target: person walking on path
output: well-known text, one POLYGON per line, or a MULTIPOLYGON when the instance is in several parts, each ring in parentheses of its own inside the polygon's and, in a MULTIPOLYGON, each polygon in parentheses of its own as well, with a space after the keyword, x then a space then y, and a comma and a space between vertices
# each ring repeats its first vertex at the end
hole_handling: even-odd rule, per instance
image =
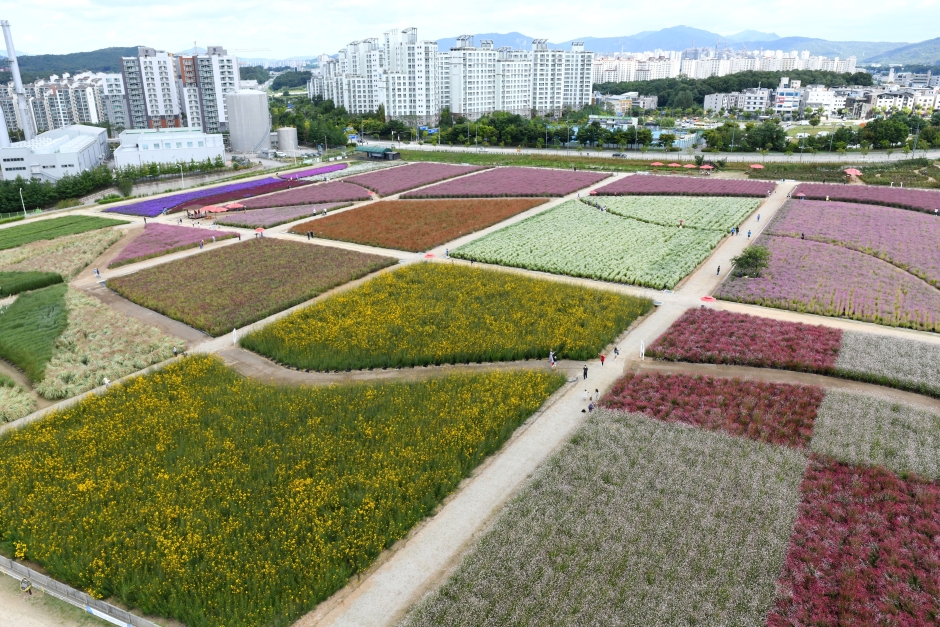
POLYGON ((720 264, 717 269, 717 271, 716 275, 720 275, 720 264))
POLYGON ((96 269, 95 267, 94 272, 95 277, 100 279, 101 277, 100 273, 97 267, 96 269))
POLYGON ((587 389, 584 389, 583 398, 583 400, 587 401, 588 399, 588 394, 587 389))
POLYGON ((241 241, 241 235, 239 232, 237 235, 238 239, 238 241, 241 241))
POLYGON ((592 401, 588 406, 588 412, 591 413, 592 413, 595 407, 594 403, 592 401))
POLYGON ((204 240, 200 240, 199 247, 200 250, 202 250, 204 246, 204 240))
POLYGON ((595 389, 594 399, 595 401, 599 401, 599 397, 600 397, 598 389, 595 389))
POLYGON ((757 217, 757 222, 761 221, 760 220, 760 214, 758 214, 757 217))
POLYGON ((147 223, 147 219, 145 216, 143 219, 144 224, 146 225, 147 223))
POLYGON ((602 366, 604 365, 605 359, 605 355, 603 354, 599 354, 599 358, 602 366))
POLYGON ((588 366, 585 364, 583 367, 583 379, 586 380, 588 375, 588 366))
POLYGON ((747 235, 749 239, 751 236, 751 229, 750 231, 749 229, 747 235))
POLYGON ((614 349, 614 359, 616 360, 619 356, 619 349, 620 348, 616 347, 614 349))
POLYGON ((805 233, 801 233, 801 240, 805 240, 805 233))

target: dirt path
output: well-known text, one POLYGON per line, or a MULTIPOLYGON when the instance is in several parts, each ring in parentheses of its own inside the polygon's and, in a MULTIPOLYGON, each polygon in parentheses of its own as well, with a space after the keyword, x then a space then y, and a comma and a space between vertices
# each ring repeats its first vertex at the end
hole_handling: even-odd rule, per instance
POLYGON ((103 627, 111 624, 84 612, 78 608, 36 591, 30 596, 20 594, 18 581, 6 575, 0 573, 0 625, 14 627, 103 627))

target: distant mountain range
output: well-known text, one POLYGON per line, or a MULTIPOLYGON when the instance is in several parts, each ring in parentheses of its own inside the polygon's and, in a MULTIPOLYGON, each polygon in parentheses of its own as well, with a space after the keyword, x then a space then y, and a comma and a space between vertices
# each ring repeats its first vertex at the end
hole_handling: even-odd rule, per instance
MULTIPOLYGON (((727 36, 704 30, 685 26, 677 26, 656 31, 645 31, 628 36, 612 37, 586 37, 548 44, 553 48, 568 49, 572 41, 583 41, 587 49, 596 53, 637 52, 657 50, 682 50, 692 47, 727 47, 737 50, 745 47, 750 50, 769 49, 778 50, 809 50, 812 55, 837 56, 844 58, 855 54, 860 63, 876 57, 892 58, 894 52, 898 57, 915 55, 920 47, 936 40, 914 44, 903 42, 882 42, 832 41, 817 38, 797 37, 781 37, 776 34, 750 30, 727 36), (912 50, 901 53, 908 48, 912 50)), ((476 34, 474 38, 476 45, 484 39, 493 40, 496 47, 530 48, 533 37, 517 32, 503 34, 497 33, 476 34)), ((437 40, 442 50, 456 45, 456 36, 437 40)))
MULTIPOLYGON (((832 41, 823 39, 802 37, 781 37, 774 33, 748 30, 729 36, 685 26, 677 26, 654 31, 645 31, 623 37, 587 37, 549 44, 552 49, 568 49, 573 41, 584 41, 586 49, 597 53, 636 52, 657 50, 683 50, 690 47, 728 47, 734 49, 808 50, 814 55, 847 57, 855 54, 860 63, 892 63, 940 65, 940 38, 915 43, 893 42, 832 41)), ((59 55, 29 55, 18 51, 21 71, 25 82, 55 74, 74 73, 86 70, 112 72, 120 72, 120 57, 137 55, 137 46, 117 47, 59 55)), ((483 39, 493 40, 495 47, 531 48, 532 36, 515 31, 507 33, 493 33, 473 34, 477 47, 483 39)), ((456 45, 456 36, 437 40, 441 49, 446 50, 456 45)), ((273 59, 239 57, 249 64, 258 64, 273 59)), ((292 56, 288 60, 314 60, 316 55, 292 56)), ((9 72, 0 72, 0 83, 9 80, 9 72)), ((192 54, 192 48, 180 50, 180 54, 192 54)), ((205 52, 205 48, 198 48, 199 52, 205 52)), ((6 55, 0 51, 0 59, 6 55)))

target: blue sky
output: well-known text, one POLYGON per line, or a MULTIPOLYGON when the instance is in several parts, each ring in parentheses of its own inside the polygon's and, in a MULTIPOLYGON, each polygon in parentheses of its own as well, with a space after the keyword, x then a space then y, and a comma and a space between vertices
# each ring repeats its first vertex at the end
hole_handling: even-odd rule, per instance
POLYGON ((940 0, 866 0, 822 2, 815 0, 672 0, 668 3, 606 0, 516 2, 509 0, 477 0, 462 3, 437 0, 350 0, 310 3, 299 0, 161 0, 154 2, 127 0, 1 0, 0 17, 10 20, 17 49, 33 54, 75 52, 111 46, 145 45, 174 51, 189 47, 195 42, 245 50, 239 56, 278 58, 335 51, 350 41, 380 34, 392 28, 417 27, 421 39, 436 39, 468 33, 517 31, 558 42, 578 37, 627 35, 681 24, 728 35, 751 28, 784 36, 806 36, 837 40, 898 41, 915 42, 940 36, 940 0))

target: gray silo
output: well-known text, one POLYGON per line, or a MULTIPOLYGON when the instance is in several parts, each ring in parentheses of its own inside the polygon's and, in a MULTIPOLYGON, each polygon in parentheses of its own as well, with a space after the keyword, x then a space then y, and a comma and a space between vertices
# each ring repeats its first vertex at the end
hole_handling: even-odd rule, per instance
POLYGON ((297 129, 294 127, 283 127, 277 129, 278 150, 289 153, 297 152, 298 146, 298 142, 297 129))
POLYGON ((271 120, 269 111, 267 94, 261 91, 249 90, 229 93, 225 95, 229 129, 231 150, 235 153, 255 153, 261 150, 270 149, 269 135, 271 127, 271 120))

